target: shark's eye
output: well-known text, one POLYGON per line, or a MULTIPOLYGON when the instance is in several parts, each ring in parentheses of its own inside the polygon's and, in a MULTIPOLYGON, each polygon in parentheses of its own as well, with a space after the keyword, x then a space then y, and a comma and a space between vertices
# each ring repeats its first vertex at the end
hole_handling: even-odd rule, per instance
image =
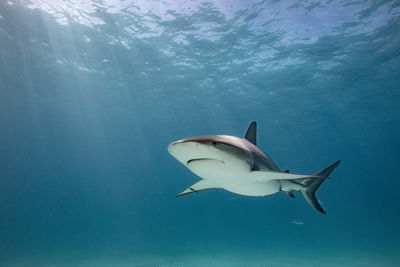
POLYGON ((210 144, 214 147, 218 146, 217 145, 217 141, 216 143, 215 141, 210 144))

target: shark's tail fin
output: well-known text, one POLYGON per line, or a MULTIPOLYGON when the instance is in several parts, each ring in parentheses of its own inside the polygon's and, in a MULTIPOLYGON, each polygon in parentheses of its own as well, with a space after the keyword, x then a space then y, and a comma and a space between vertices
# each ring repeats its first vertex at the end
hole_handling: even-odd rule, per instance
POLYGON ((300 190, 300 191, 307 202, 315 209, 320 212, 325 214, 326 213, 321 206, 315 196, 316 191, 322 183, 339 164, 341 160, 337 161, 331 165, 315 173, 314 175, 323 176, 320 178, 315 178, 305 179, 300 182, 304 185, 304 186, 302 190, 300 190))

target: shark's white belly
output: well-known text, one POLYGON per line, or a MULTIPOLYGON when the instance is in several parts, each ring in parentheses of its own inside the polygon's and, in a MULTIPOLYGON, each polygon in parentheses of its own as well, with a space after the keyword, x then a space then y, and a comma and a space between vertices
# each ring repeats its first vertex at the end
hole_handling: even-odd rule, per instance
POLYGON ((252 175, 250 168, 245 162, 239 161, 228 161, 230 162, 212 159, 199 159, 190 161, 187 165, 191 171, 202 178, 211 182, 217 187, 225 189, 234 193, 250 196, 264 196, 276 193, 280 188, 280 182, 277 180, 271 180, 267 182, 261 182, 257 181, 255 175, 252 175))

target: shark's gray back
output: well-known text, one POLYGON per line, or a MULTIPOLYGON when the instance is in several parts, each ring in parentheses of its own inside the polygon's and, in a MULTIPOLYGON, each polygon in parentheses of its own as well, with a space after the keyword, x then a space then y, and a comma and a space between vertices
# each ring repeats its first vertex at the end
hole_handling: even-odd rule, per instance
MULTIPOLYGON (((224 143, 231 146, 238 148, 242 151, 241 156, 248 155, 244 157, 248 157, 250 153, 253 159, 252 162, 253 165, 251 169, 253 171, 259 170, 263 170, 280 171, 278 167, 267 154, 245 138, 241 138, 233 136, 225 135, 205 135, 203 136, 197 136, 184 139, 180 140, 180 142, 190 141, 203 142, 209 142, 214 141, 224 143)), ((234 150, 231 151, 234 153, 234 150)))
POLYGON ((261 170, 281 171, 278 167, 269 156, 255 145, 246 139, 232 136, 220 135, 213 135, 209 136, 201 136, 197 138, 202 139, 209 139, 217 141, 226 143, 247 151, 251 153, 253 157, 253 162, 252 171, 261 170))
POLYGON ((254 161, 253 167, 252 169, 253 171, 263 169, 263 170, 280 171, 278 167, 268 155, 252 143, 245 139, 242 139, 245 145, 249 150, 252 153, 254 161))

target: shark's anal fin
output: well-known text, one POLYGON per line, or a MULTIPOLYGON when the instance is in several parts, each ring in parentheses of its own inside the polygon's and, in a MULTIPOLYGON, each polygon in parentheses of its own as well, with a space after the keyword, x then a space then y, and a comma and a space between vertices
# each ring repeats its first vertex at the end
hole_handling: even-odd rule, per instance
POLYGON ((218 188, 216 185, 206 180, 203 179, 199 181, 186 189, 182 192, 175 196, 178 197, 195 192, 197 193, 204 190, 218 188))
POLYGON ((256 123, 254 120, 249 126, 246 133, 244 138, 255 145, 256 145, 256 123))
POLYGON ((282 184, 281 187, 280 191, 285 193, 292 198, 295 198, 295 195, 293 193, 294 190, 284 190, 287 188, 282 188, 282 184))

